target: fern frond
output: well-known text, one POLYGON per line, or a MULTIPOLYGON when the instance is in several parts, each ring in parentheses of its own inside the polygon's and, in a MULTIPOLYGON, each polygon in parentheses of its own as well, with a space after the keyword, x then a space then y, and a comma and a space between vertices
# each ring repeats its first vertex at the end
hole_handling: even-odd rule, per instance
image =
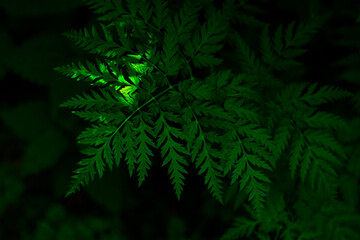
POLYGON ((161 29, 165 27, 167 22, 168 22, 168 2, 164 0, 155 0, 153 1, 154 7, 154 11, 155 15, 153 18, 154 25, 160 30, 161 29))
POLYGON ((292 127, 290 122, 288 119, 284 118, 285 119, 280 120, 279 126, 280 127, 276 128, 274 136, 274 143, 275 147, 274 149, 274 153, 277 159, 279 159, 281 155, 287 147, 291 136, 292 127))
POLYGON ((88 121, 93 122, 102 122, 107 123, 111 122, 113 124, 118 124, 120 123, 126 118, 124 114, 120 112, 116 114, 114 113, 108 112, 88 111, 72 111, 72 113, 88 121))
POLYGON ((255 141, 257 143, 263 146, 268 149, 272 149, 272 144, 271 137, 266 133, 265 129, 261 128, 256 124, 250 123, 245 122, 247 121, 243 121, 239 120, 237 124, 237 130, 240 134, 248 137, 255 141))
POLYGON ((185 170, 184 166, 188 166, 188 163, 185 158, 180 154, 188 154, 186 148, 180 143, 176 139, 184 140, 185 138, 182 132, 178 128, 170 126, 166 121, 169 120, 179 123, 180 121, 179 117, 174 114, 170 112, 165 112, 161 110, 160 111, 159 117, 155 124, 155 130, 157 137, 158 135, 157 147, 161 149, 161 154, 164 160, 162 166, 169 165, 168 169, 168 173, 172 181, 177 198, 180 199, 183 188, 185 176, 183 175, 189 173, 185 170))
POLYGON ((125 13, 125 11, 122 7, 122 1, 116 1, 106 0, 102 1, 96 0, 83 0, 87 6, 88 5, 90 9, 94 9, 94 12, 102 16, 96 18, 100 21, 111 21, 118 18, 125 13))
POLYGON ((111 125, 108 125, 102 124, 100 125, 92 125, 92 127, 90 128, 86 128, 86 130, 82 131, 80 135, 77 138, 78 140, 88 138, 104 137, 103 136, 107 137, 111 135, 116 129, 116 127, 111 125))
POLYGON ((186 134, 187 148, 191 154, 192 160, 196 164, 196 168, 200 168, 199 175, 205 172, 205 184, 208 184, 208 187, 213 196, 223 205, 222 187, 222 183, 220 170, 220 166, 216 163, 211 155, 211 150, 209 144, 205 139, 204 135, 201 129, 200 124, 197 119, 185 125, 184 130, 186 134))
MULTIPOLYGON (((131 9, 135 9, 134 5, 135 6, 137 7, 137 11, 142 19, 146 22, 149 22, 153 12, 152 10, 151 1, 146 0, 134 1, 131 0, 126 2, 128 2, 128 7, 131 9)), ((131 13, 135 13, 134 16, 136 16, 136 11, 132 10, 131 13)))
POLYGON ((319 84, 315 83, 308 87, 307 92, 303 94, 299 99, 307 103, 312 106, 320 105, 320 104, 332 102, 336 100, 340 100, 353 95, 349 92, 338 87, 326 85, 320 87, 315 93, 315 90, 319 84))
POLYGON ((116 166, 119 167, 120 162, 123 157, 123 151, 122 140, 119 132, 115 132, 117 133, 115 134, 113 140, 111 144, 111 149, 114 155, 114 158, 116 166))
MULTIPOLYGON (((102 39, 94 26, 92 26, 90 33, 86 28, 82 30, 77 31, 71 30, 62 34, 64 36, 73 41, 77 45, 87 51, 94 54, 98 54, 105 57, 111 58, 118 57, 122 56, 125 52, 129 51, 129 46, 125 45, 121 45, 115 41, 109 27, 102 24, 100 24, 102 31, 102 33, 106 39, 102 39)), ((125 34, 122 34, 121 38, 125 38, 125 34)), ((120 29, 117 30, 120 31, 120 29)))
POLYGON ((312 189, 327 195, 333 200, 336 199, 337 191, 339 185, 337 175, 333 168, 325 161, 321 159, 314 159, 314 162, 313 162, 309 171, 309 177, 310 185, 312 189))
POLYGON ((177 34, 178 42, 181 44, 185 44, 189 39, 191 35, 191 32, 197 23, 198 13, 200 10, 200 6, 197 5, 196 2, 192 1, 187 1, 183 4, 185 5, 180 9, 179 13, 174 16, 174 22, 177 34))
MULTIPOLYGON (((135 128, 132 122, 131 121, 127 121, 123 128, 122 132, 121 133, 121 137, 125 140, 122 143, 123 152, 125 153, 125 162, 127 163, 130 177, 132 177, 132 175, 135 169, 137 161, 136 162, 137 158, 136 139, 135 128)), ((114 148, 119 146, 113 145, 113 146, 114 148)))
POLYGON ((152 139, 156 136, 153 131, 153 127, 148 124, 151 124, 151 120, 149 117, 149 113, 145 112, 141 112, 133 117, 133 121, 137 126, 135 129, 135 134, 137 137, 135 143, 137 147, 136 153, 136 157, 138 166, 137 168, 138 174, 138 186, 141 186, 148 174, 148 170, 150 169, 151 163, 149 156, 153 157, 154 155, 150 147, 156 148, 156 146, 152 139), (148 136, 149 134, 152 138, 148 136))
POLYGON ((333 197, 336 190, 336 185, 334 181, 336 174, 335 167, 341 167, 342 163, 341 159, 345 159, 347 156, 339 142, 329 133, 325 131, 332 128, 336 129, 347 128, 344 120, 333 114, 321 111, 317 111, 313 106, 343 98, 351 95, 349 92, 328 86, 323 86, 317 91, 315 91, 317 84, 308 85, 307 83, 287 85, 278 98, 279 106, 278 118, 281 118, 279 127, 275 130, 275 152, 277 156, 285 151, 288 144, 288 139, 292 139, 290 150, 289 164, 291 177, 294 178, 298 165, 300 169, 300 177, 302 182, 308 180, 313 189, 324 189, 333 197))
POLYGON ((207 23, 201 27, 200 32, 195 32, 193 39, 187 43, 184 47, 184 54, 189 57, 188 61, 194 60, 193 61, 194 66, 199 68, 203 67, 214 66, 220 64, 222 60, 213 56, 213 55, 222 48, 222 44, 219 43, 226 37, 225 31, 227 27, 227 21, 225 15, 220 12, 216 12, 215 14, 211 15, 207 23))
POLYGON ((260 215, 263 207, 268 190, 268 187, 263 183, 271 183, 270 179, 263 174, 259 171, 255 170, 250 166, 248 164, 247 169, 247 170, 243 175, 243 176, 240 181, 240 188, 241 190, 245 188, 246 193, 249 195, 248 199, 253 205, 256 214, 260 215))
POLYGON ((254 231, 256 226, 260 223, 259 222, 258 220, 252 220, 245 218, 236 218, 233 224, 233 227, 227 230, 227 232, 222 236, 221 236, 220 240, 236 240, 243 236, 249 237, 254 231))
POLYGON ((302 54, 303 51, 296 49, 288 49, 284 50, 281 37, 278 35, 282 33, 281 29, 278 28, 275 36, 272 43, 269 31, 269 27, 268 25, 264 27, 261 35, 261 39, 262 58, 263 62, 267 64, 276 70, 283 71, 292 67, 300 65, 300 63, 292 59, 302 54))
POLYGON ((305 142, 303 138, 299 137, 297 137, 292 143, 291 145, 289 162, 290 174, 293 180, 295 177, 295 175, 296 171, 301 159, 303 151, 303 149, 305 146, 305 142))
POLYGON ((190 101, 194 101, 194 99, 203 100, 210 100, 212 95, 212 90, 210 86, 206 84, 205 84, 201 81, 194 80, 190 79, 186 79, 178 84, 179 93, 181 93, 184 97, 186 99, 190 101))
MULTIPOLYGON (((275 54, 273 49, 273 45, 271 41, 271 39, 269 35, 269 25, 266 25, 263 29, 260 39, 261 43, 262 56, 262 60, 266 63, 270 65, 279 65, 275 63, 279 61, 279 60, 277 56, 275 54)), ((277 45, 278 49, 280 47, 279 44, 277 45)))
POLYGON ((164 55, 165 55, 163 59, 164 63, 164 70, 167 76, 173 76, 177 75, 181 67, 181 63, 180 59, 178 55, 177 34, 174 25, 171 23, 169 23, 166 28, 165 37, 164 35, 163 51, 164 55))
POLYGON ((124 108, 126 105, 123 97, 119 96, 116 96, 117 92, 103 89, 99 89, 100 95, 98 92, 91 90, 90 91, 91 94, 83 93, 82 92, 82 96, 78 95, 61 104, 60 107, 66 107, 72 109, 81 109, 88 110, 95 107, 97 108, 101 108, 106 106, 113 107, 124 108))
POLYGON ((245 98, 227 98, 225 101, 224 106, 225 110, 230 112, 234 112, 241 120, 248 120, 249 122, 256 123, 260 123, 260 117, 258 109, 252 104, 250 104, 243 99, 245 98))
POLYGON ((308 129, 299 135, 296 142, 293 146, 290 159, 290 167, 291 175, 294 179, 295 172, 300 159, 301 157, 300 172, 301 181, 305 182, 307 175, 311 187, 315 190, 324 189, 331 197, 335 196, 337 186, 335 178, 337 175, 334 166, 342 166, 340 159, 331 152, 331 143, 334 143, 335 148, 339 148, 339 144, 331 138, 322 137, 322 139, 317 139, 317 136, 321 136, 321 132, 308 129))
POLYGON ((334 164, 341 166, 342 164, 340 160, 331 153, 331 152, 336 153, 340 158, 345 159, 348 157, 340 143, 331 135, 327 132, 319 130, 313 131, 315 130, 308 130, 304 132, 304 133, 308 140, 310 144, 311 144, 315 147, 317 146, 321 146, 324 150, 318 149, 318 153, 320 150, 321 152, 322 153, 318 155, 325 157, 334 164), (327 151, 331 151, 327 153, 326 154, 327 151))
POLYGON ((311 164, 312 152, 309 148, 306 148, 304 151, 303 159, 301 163, 300 174, 300 175, 302 182, 305 182, 305 179, 311 164))
POLYGON ((286 30, 285 35, 285 46, 286 48, 293 47, 298 47, 302 46, 306 44, 310 41, 312 37, 317 31, 327 20, 329 16, 329 14, 324 14, 326 15, 312 17, 306 21, 301 22, 297 27, 297 28, 294 32, 294 22, 291 23, 286 30))
POLYGON ((60 72, 66 76, 76 79, 78 81, 82 80, 90 82, 93 84, 97 84, 104 85, 109 82, 117 82, 118 78, 115 76, 113 72, 109 72, 107 68, 97 60, 98 65, 101 65, 100 69, 98 69, 96 65, 87 60, 86 61, 86 66, 79 62, 78 64, 72 63, 72 65, 63 66, 61 67, 55 68, 55 70, 60 72))
POLYGON ((232 116, 219 106, 208 101, 201 102, 201 103, 196 101, 193 105, 192 103, 192 109, 196 115, 200 116, 211 117, 215 117, 222 120, 228 121, 232 119, 232 116))
POLYGON ((307 123, 309 127, 316 128, 321 128, 344 129, 348 129, 347 125, 345 121, 345 120, 334 114, 326 112, 320 111, 319 111, 314 114, 310 116, 305 116, 303 120, 307 123))
POLYGON ((96 169, 100 179, 102 178, 105 165, 103 161, 102 156, 104 149, 105 145, 102 145, 100 148, 90 147, 86 149, 82 150, 82 153, 91 157, 80 160, 78 163, 78 165, 82 166, 73 172, 77 175, 73 175, 69 190, 67 192, 65 197, 69 196, 79 190, 80 186, 84 187, 89 184, 90 178, 93 182, 96 171, 96 169))
POLYGON ((242 37, 237 34, 234 37, 236 41, 235 42, 236 52, 241 62, 240 64, 242 69, 245 73, 255 74, 259 74, 261 71, 261 65, 257 58, 256 58, 255 54, 250 48, 246 42, 242 37))
POLYGON ((261 40, 262 58, 264 62, 273 68, 280 71, 285 70, 289 68, 301 65, 302 64, 294 59, 302 55, 308 51, 299 47, 305 45, 325 22, 329 15, 324 15, 312 18, 306 22, 301 22, 295 30, 295 21, 291 22, 287 27, 283 34, 283 26, 281 25, 276 29, 273 39, 269 32, 269 27, 267 24, 262 31, 261 40))
POLYGON ((266 140, 268 137, 264 132, 259 129, 255 130, 253 125, 250 124, 246 125, 237 123, 236 128, 226 133, 226 136, 229 141, 225 145, 224 150, 229 153, 227 157, 229 162, 225 166, 225 174, 234 166, 231 182, 233 185, 241 176, 240 185, 240 190, 243 190, 246 186, 246 192, 249 196, 249 200, 253 205, 257 214, 260 214, 267 191, 265 184, 271 181, 259 171, 254 169, 254 168, 271 170, 271 168, 262 158, 262 153, 265 153, 259 149, 263 144, 268 145, 266 140), (252 139, 261 143, 261 145, 252 142, 252 139), (265 140, 258 140, 263 136, 265 140), (241 135, 244 136, 242 139, 241 135))

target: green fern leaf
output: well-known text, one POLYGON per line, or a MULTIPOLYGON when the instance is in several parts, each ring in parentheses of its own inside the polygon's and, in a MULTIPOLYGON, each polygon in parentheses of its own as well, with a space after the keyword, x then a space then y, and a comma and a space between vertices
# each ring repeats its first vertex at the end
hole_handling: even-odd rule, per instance
POLYGON ((105 159, 106 164, 109 168, 111 172, 112 171, 113 165, 114 164, 113 159, 114 159, 113 157, 113 153, 110 143, 110 141, 107 141, 104 146, 104 149, 102 158, 105 159))
POLYGON ((281 28, 277 30, 276 34, 273 40, 274 44, 272 43, 271 38, 269 32, 269 26, 265 26, 262 33, 261 38, 262 58, 263 62, 267 64, 276 70, 283 71, 292 67, 300 65, 300 63, 292 59, 304 53, 301 49, 282 49, 283 46, 281 37, 278 34, 282 33, 281 28))
POLYGON ((271 181, 263 174, 259 171, 255 170, 250 166, 248 164, 247 169, 247 170, 243 175, 240 181, 240 189, 242 190, 245 188, 247 194, 249 195, 248 200, 253 204, 255 211, 259 216, 260 214, 264 204, 264 199, 268 190, 268 189, 265 184, 260 183, 262 182, 267 183, 271 183, 271 181))
POLYGON ((300 162, 302 156, 303 148, 305 147, 305 143, 303 138, 299 137, 297 137, 295 141, 292 142, 290 153, 289 163, 290 173, 293 180, 295 177, 295 175, 298 165, 300 162))
POLYGON ((242 70, 246 73, 254 74, 258 74, 262 72, 261 68, 262 68, 261 64, 260 63, 256 57, 255 54, 250 48, 246 42, 242 37, 238 35, 234 35, 235 40, 236 39, 235 43, 237 56, 240 58, 241 66, 242 70))
POLYGON ((286 38, 285 46, 286 48, 293 47, 298 47, 302 46, 306 44, 310 41, 312 37, 323 24, 325 23, 329 16, 329 14, 325 14, 327 15, 317 16, 312 18, 306 21, 301 22, 297 27, 296 31, 294 33, 294 22, 290 24, 286 31, 285 36, 286 34, 285 40, 286 38))
POLYGON ((304 151, 303 159, 301 163, 300 175, 301 177, 302 182, 306 182, 305 181, 306 176, 311 164, 311 161, 312 153, 310 149, 306 148, 304 151))
POLYGON ((119 95, 117 92, 109 90, 99 89, 100 95, 98 92, 94 91, 90 91, 90 94, 83 93, 81 97, 81 95, 77 95, 76 97, 73 97, 69 100, 60 105, 60 107, 66 107, 72 109, 81 109, 88 110, 95 107, 98 108, 102 108, 106 106, 109 106, 123 108, 125 107, 125 104, 123 104, 124 100, 123 98, 119 96, 118 97, 115 95, 119 95))
POLYGON ((318 89, 318 91, 314 92, 318 84, 316 83, 309 86, 306 93, 300 97, 300 100, 304 101, 312 106, 319 105, 325 103, 333 102, 333 101, 342 99, 348 97, 352 96, 353 95, 349 92, 340 88, 333 86, 323 86, 318 89))
POLYGON ((114 77, 113 73, 108 71, 104 64, 102 64, 97 60, 98 65, 100 65, 100 72, 98 69, 95 65, 87 60, 86 61, 86 66, 79 62, 78 65, 74 64, 60 67, 54 69, 56 70, 67 76, 78 80, 78 81, 82 80, 90 82, 95 85, 105 85, 106 83, 113 82, 118 82, 119 80, 115 75, 114 77))
POLYGON ((271 168, 262 158, 265 151, 263 151, 262 146, 270 147, 269 138, 263 130, 257 128, 255 124, 243 124, 243 121, 239 121, 236 125, 236 130, 235 128, 225 134, 227 141, 224 147, 225 151, 228 153, 227 157, 228 161, 225 165, 224 173, 227 173, 234 166, 231 182, 233 185, 241 176, 240 185, 240 190, 243 190, 246 186, 246 192, 249 196, 249 201, 251 201, 255 209, 257 214, 260 214, 261 210, 264 206, 264 197, 266 196, 267 188, 265 184, 270 183, 269 179, 259 171, 254 169, 254 168, 271 170, 271 168), (243 138, 239 136, 244 136, 243 138))
MULTIPOLYGON (((263 30, 261 35, 261 39, 262 59, 264 62, 270 65, 280 65, 276 63, 279 61, 280 61, 273 51, 273 45, 271 41, 271 39, 269 35, 269 25, 266 25, 263 30)), ((281 44, 277 43, 277 48, 281 47, 279 45, 281 44)))
POLYGON ((321 128, 344 129, 348 129, 346 122, 341 118, 338 116, 331 113, 323 112, 324 111, 319 111, 314 114, 315 115, 307 116, 303 119, 308 125, 309 127, 316 128, 321 128))
POLYGON ((252 220, 245 218, 236 218, 233 224, 233 227, 227 230, 227 232, 219 239, 222 240, 236 240, 243 236, 249 237, 254 231, 256 226, 260 223, 259 222, 258 220, 252 220))
POLYGON ((168 2, 163 0, 154 0, 153 5, 154 3, 154 11, 155 15, 153 18, 154 25, 160 30, 160 29, 164 28, 166 24, 168 21, 168 10, 167 6, 168 2))
MULTIPOLYGON (((284 47, 283 38, 284 38, 283 33, 283 26, 282 24, 278 26, 274 34, 273 41, 273 48, 275 52, 279 55, 281 55, 282 52, 284 47)), ((270 38, 266 31, 264 34, 263 32, 264 36, 262 37, 267 38, 269 38, 269 40, 266 41, 270 43, 270 38)), ((265 28, 264 32, 266 30, 265 28)))
POLYGON ((155 132, 158 137, 157 145, 159 149, 161 146, 161 154, 164 160, 162 167, 169 164, 168 173, 172 179, 172 183, 178 199, 180 198, 183 188, 185 176, 183 175, 189 173, 185 170, 184 166, 188 166, 188 164, 184 157, 180 154, 188 154, 186 148, 180 143, 175 140, 180 139, 184 140, 185 138, 180 130, 180 129, 173 127, 168 124, 166 119, 174 121, 178 123, 180 122, 180 119, 174 114, 170 112, 164 112, 160 109, 160 114, 158 119, 155 124, 155 132))
POLYGON ((125 116, 123 113, 117 114, 104 112, 90 111, 72 111, 72 113, 88 121, 93 122, 102 122, 107 123, 111 122, 113 124, 118 124, 122 122, 125 118, 125 116))
POLYGON ((166 32, 164 37, 163 50, 165 56, 164 57, 164 70, 167 76, 173 76, 177 75, 181 67, 181 62, 178 54, 177 35, 175 29, 175 28, 172 23, 169 23, 166 28, 166 32))
POLYGON ((94 138, 102 136, 110 136, 116 129, 116 127, 111 125, 105 125, 101 124, 103 125, 92 125, 92 127, 90 128, 86 128, 86 130, 82 131, 80 135, 77 138, 78 140, 86 138, 94 138))
POLYGON ((338 153, 341 157, 345 158, 347 157, 344 151, 340 149, 340 145, 332 136, 325 132, 316 131, 312 132, 308 131, 305 131, 306 136, 309 142, 312 146, 312 150, 316 153, 317 156, 322 157, 326 157, 327 161, 331 162, 341 167, 342 163, 339 158, 335 156, 332 152, 334 152, 338 153))
POLYGON ((111 21, 118 18, 125 13, 125 11, 122 6, 121 1, 112 1, 104 0, 106 1, 92 0, 82 0, 86 3, 85 4, 90 6, 90 9, 94 9, 94 12, 101 15, 97 19, 100 21, 111 21))
POLYGON ((276 129, 274 137, 274 145, 276 146, 274 150, 275 151, 274 153, 277 159, 279 159, 284 150, 287 148, 291 135, 291 128, 292 130, 291 123, 286 119, 282 119, 281 121, 280 119, 279 127, 276 129))
POLYGON ((121 135, 124 140, 122 142, 122 148, 125 153, 125 162, 127 163, 130 177, 131 177, 135 169, 137 153, 136 150, 136 142, 135 127, 134 127, 132 122, 131 121, 127 121, 125 125, 124 123, 123 129, 121 135))
POLYGON ((188 61, 193 60, 194 66, 200 68, 204 66, 213 66, 217 65, 221 63, 221 59, 212 56, 223 47, 220 43, 226 36, 225 31, 227 27, 227 22, 225 16, 220 12, 216 12, 215 14, 211 15, 207 23, 201 27, 200 32, 196 32, 191 42, 189 41, 184 47, 184 54, 189 57, 188 61))
POLYGON ((149 147, 156 147, 156 146, 152 139, 148 135, 148 134, 154 138, 154 134, 152 128, 149 124, 151 124, 151 121, 149 117, 149 113, 145 112, 141 112, 133 117, 133 121, 137 126, 135 129, 135 134, 137 137, 135 143, 137 147, 136 153, 136 157, 138 166, 137 170, 138 172, 138 186, 141 186, 148 174, 148 170, 150 169, 151 163, 149 156, 153 157, 154 155, 149 147))
MULTIPOLYGON (((94 54, 98 54, 105 57, 112 58, 122 56, 126 52, 127 52, 129 48, 128 44, 124 45, 121 45, 114 40, 109 28, 110 27, 100 24, 102 31, 102 33, 106 39, 102 39, 94 26, 92 26, 91 30, 91 34, 86 28, 81 31, 77 31, 73 30, 63 33, 62 35, 73 41, 77 45, 87 51, 94 54)), ((117 31, 121 32, 120 25, 117 31)), ((126 34, 122 34, 121 37, 124 38, 126 34)))
POLYGON ((146 23, 148 23, 152 15, 152 10, 151 1, 143 0, 139 0, 141 1, 128 1, 128 7, 130 3, 131 4, 138 5, 139 9, 138 10, 139 14, 146 23))
POLYGON ((97 169, 100 178, 102 178, 105 165, 102 159, 102 156, 103 146, 99 148, 89 148, 82 150, 82 153, 91 157, 83 159, 77 163, 82 166, 73 172, 77 175, 72 176, 72 179, 69 190, 67 192, 65 197, 66 197, 74 193, 79 190, 81 184, 83 187, 89 184, 90 179, 93 181, 97 169))
POLYGON ((174 16, 174 22, 177 34, 178 42, 181 44, 185 44, 189 39, 191 35, 191 33, 197 22, 198 14, 200 10, 200 6, 197 5, 196 2, 191 1, 187 1, 183 4, 185 5, 180 9, 179 13, 174 16))
POLYGON ((248 103, 244 98, 231 98, 233 99, 227 98, 225 101, 224 106, 225 110, 233 112, 235 112, 238 117, 242 120, 248 120, 249 122, 256 123, 260 123, 260 117, 258 113, 259 111, 253 105, 248 103))
POLYGON ((203 100, 210 100, 212 95, 212 89, 208 86, 210 85, 205 84, 201 81, 191 80, 193 79, 188 79, 179 83, 178 86, 179 92, 183 95, 185 99, 190 101, 194 101, 194 99, 203 100))
POLYGON ((119 132, 117 132, 114 136, 114 138, 111 145, 112 151, 114 154, 114 158, 116 166, 119 167, 120 162, 123 157, 122 140, 119 132))
POLYGON ((201 130, 199 122, 196 120, 189 123, 185 125, 184 130, 186 133, 187 148, 190 153, 192 157, 192 161, 196 163, 196 168, 200 168, 199 175, 205 172, 205 184, 208 184, 208 187, 213 196, 223 205, 222 186, 222 180, 220 179, 221 175, 220 171, 221 167, 214 160, 210 154, 211 150, 201 130))

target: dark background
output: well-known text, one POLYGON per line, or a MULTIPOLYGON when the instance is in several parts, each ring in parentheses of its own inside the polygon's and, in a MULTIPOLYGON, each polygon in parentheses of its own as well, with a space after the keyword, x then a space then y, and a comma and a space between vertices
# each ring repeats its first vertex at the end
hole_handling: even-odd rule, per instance
MULTIPOLYGON (((245 198, 241 193, 235 201, 230 193, 226 198, 228 203, 223 207, 211 197, 204 184, 202 176, 198 176, 195 168, 190 170, 185 183, 185 189, 180 201, 176 199, 166 168, 161 168, 160 161, 154 161, 149 176, 141 188, 137 188, 137 180, 134 176, 130 178, 124 161, 117 170, 107 171, 101 181, 97 179, 86 188, 68 198, 64 198, 72 173, 81 157, 79 153, 80 146, 76 144, 76 136, 89 124, 74 117, 70 111, 59 107, 62 102, 87 88, 87 85, 66 78, 52 69, 57 66, 85 59, 88 55, 60 34, 71 29, 78 30, 96 23, 96 16, 78 0, 38 0, 34 1, 16 0, 0 0, 0 147, 0 239, 8 240, 27 239, 177 239, 218 239, 231 224, 234 217, 240 213, 234 210, 232 201, 241 204, 245 198)), ((325 0, 293 1, 281 0, 273 1, 249 1, 254 7, 245 10, 262 22, 270 23, 273 28, 282 23, 287 24, 293 20, 302 20, 312 15, 332 11, 333 15, 308 46, 309 52, 300 59, 308 67, 302 76, 305 81, 332 83, 358 93, 360 74, 359 42, 360 32, 360 2, 355 0, 329 1, 325 0)), ((251 42, 256 42, 261 24, 255 21, 253 27, 245 26, 242 34, 251 42)), ((335 110, 346 116, 353 116, 354 109, 339 108, 335 110)), ((359 176, 355 177, 355 185, 357 185, 359 176)))

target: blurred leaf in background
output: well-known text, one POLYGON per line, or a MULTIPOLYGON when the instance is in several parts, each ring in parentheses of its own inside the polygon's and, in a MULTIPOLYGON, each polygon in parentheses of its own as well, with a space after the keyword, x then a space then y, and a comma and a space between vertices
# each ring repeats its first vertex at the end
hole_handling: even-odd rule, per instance
POLYGON ((20 198, 24 191, 24 187, 25 187, 22 181, 16 174, 12 165, 8 164, 1 164, 0 167, 0 218, 2 218, 2 216, 5 211, 9 206, 10 205, 16 203, 16 201, 20 198))
POLYGON ((81 2, 80 1, 68 0, 59 1, 57 0, 34 0, 30 1, 18 0, 0 0, 0 6, 10 15, 18 17, 29 16, 48 15, 59 14, 73 9, 79 6, 81 2))
POLYGON ((61 132, 54 127, 49 116, 46 104, 44 102, 36 101, 25 103, 14 108, 0 111, 0 117, 9 128, 21 139, 28 143, 24 151, 21 174, 24 176, 37 173, 50 167, 60 159, 61 155, 67 148, 69 144, 68 141, 61 132))
MULTIPOLYGON (((0 26, 0 52, 2 56, 9 56, 12 51, 13 51, 14 47, 14 45, 10 37, 6 31, 0 26)), ((8 63, 7 58, 1 57, 0 58, 0 81, 2 81, 5 75, 8 68, 8 63)), ((0 13, 1 15, 1 11, 0 13)))
POLYGON ((23 78, 33 83, 40 85, 49 85, 53 82, 57 75, 52 68, 56 66, 56 62, 62 62, 67 58, 66 54, 64 41, 57 34, 47 33, 41 33, 21 43, 21 45, 15 48, 8 57, 7 61, 10 68, 23 78))

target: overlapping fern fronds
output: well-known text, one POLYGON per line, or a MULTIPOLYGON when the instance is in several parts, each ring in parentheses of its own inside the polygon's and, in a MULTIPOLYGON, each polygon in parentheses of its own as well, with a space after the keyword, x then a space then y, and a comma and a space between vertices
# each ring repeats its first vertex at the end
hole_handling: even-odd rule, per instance
MULTIPOLYGON (((80 186, 88 184, 89 179, 93 179, 96 172, 102 176, 106 166, 112 168, 114 160, 118 166, 122 158, 126 160, 131 176, 136 169, 140 186, 145 179, 152 164, 153 148, 161 149, 161 154, 164 159, 163 166, 168 166, 170 177, 173 181, 175 191, 178 198, 180 198, 184 183, 184 176, 187 172, 184 167, 189 165, 191 160, 199 170, 199 174, 205 174, 205 182, 214 196, 222 203, 222 172, 218 162, 221 155, 215 152, 213 144, 216 140, 208 131, 204 118, 220 118, 225 121, 230 117, 220 107, 210 101, 211 92, 207 96, 206 101, 200 102, 188 98, 189 94, 196 96, 201 95, 202 85, 195 88, 179 83, 179 92, 170 82, 168 78, 177 75, 182 65, 189 61, 203 62, 200 57, 211 54, 220 49, 220 42, 224 37, 225 17, 220 24, 215 18, 223 19, 222 12, 218 13, 193 35, 192 30, 196 25, 198 8, 187 2, 174 17, 167 15, 167 2, 155 0, 151 5, 155 7, 155 15, 150 15, 151 9, 149 3, 144 1, 134 5, 130 0, 124 9, 115 10, 116 6, 111 2, 87 1, 99 13, 107 13, 102 20, 114 20, 111 24, 101 24, 101 36, 93 26, 91 35, 87 30, 64 34, 86 50, 101 56, 94 64, 89 61, 84 64, 80 63, 56 68, 60 72, 72 78, 82 81, 88 81, 91 85, 99 87, 99 92, 84 93, 65 102, 62 106, 72 108, 77 116, 96 124, 84 131, 79 137, 79 143, 90 145, 82 152, 88 157, 79 162, 80 167, 75 173, 71 187, 67 195, 74 193, 80 186), (147 41, 139 41, 138 36, 144 33, 143 26, 157 31, 166 30, 157 39, 147 36, 147 41), (185 47, 183 39, 189 35, 193 36, 193 45, 185 47), (176 123, 184 126, 180 129, 172 127, 176 123), (186 148, 179 140, 187 142, 186 148), (163 42, 162 46, 157 45, 157 41, 163 42), (157 59, 161 59, 161 64, 157 65, 157 59), (129 26, 132 32, 126 31, 129 26)), ((219 62, 213 57, 204 66, 211 66, 219 62)))
MULTIPOLYGON (((167 0, 139 1, 127 1, 120 4, 116 1, 87 0, 88 5, 102 15, 99 31, 95 26, 90 30, 70 31, 65 35, 87 51, 96 54, 96 60, 55 68, 60 72, 71 78, 87 82, 97 89, 77 95, 61 105, 70 108, 75 114, 93 124, 78 137, 78 142, 88 146, 81 151, 86 156, 80 162, 66 196, 72 194, 93 180, 95 175, 103 176, 106 166, 111 170, 125 160, 130 176, 137 174, 139 186, 145 181, 153 164, 154 151, 159 150, 162 158, 162 166, 167 168, 176 195, 179 199, 185 186, 185 179, 192 166, 202 175, 210 192, 220 203, 224 203, 224 182, 229 179, 231 184, 238 184, 240 191, 244 191, 255 212, 253 220, 238 218, 232 231, 225 235, 222 239, 234 239, 240 236, 250 235, 257 224, 265 224, 258 220, 265 208, 273 205, 266 201, 272 181, 271 174, 279 161, 286 161, 293 180, 299 174, 301 182, 309 184, 312 188, 334 196, 336 192, 336 170, 347 156, 339 143, 332 135, 332 131, 346 128, 346 122, 334 113, 319 110, 318 106, 351 96, 349 92, 333 86, 280 81, 274 73, 301 65, 296 58, 306 53, 305 45, 325 21, 326 16, 297 24, 293 22, 286 27, 279 26, 272 35, 268 24, 262 30, 259 49, 252 49, 240 33, 234 33, 234 59, 240 60, 238 66, 241 72, 236 74, 225 67, 218 70, 223 60, 217 54, 222 49, 231 27, 226 11, 234 1, 228 0, 224 9, 210 11, 209 18, 201 22, 199 17, 202 13, 200 5, 187 0, 174 15, 167 0), (202 70, 206 77, 198 78, 194 70, 202 70), (269 87, 275 89, 271 93, 269 87)), ((268 235, 259 234, 260 238, 266 239, 268 235)))

